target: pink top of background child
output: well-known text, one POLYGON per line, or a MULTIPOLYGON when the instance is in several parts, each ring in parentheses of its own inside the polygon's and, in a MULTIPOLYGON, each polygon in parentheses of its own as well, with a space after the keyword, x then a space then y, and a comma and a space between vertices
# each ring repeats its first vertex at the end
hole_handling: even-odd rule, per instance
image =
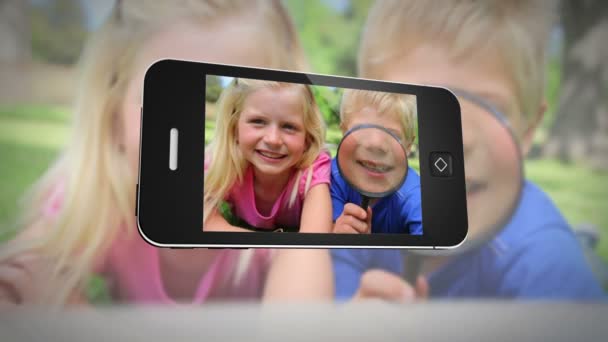
MULTIPOLYGON (((121 302, 148 304, 175 303, 165 290, 159 260, 159 248, 150 245, 137 235, 133 226, 133 235, 126 237, 117 237, 107 254, 99 261, 94 270, 106 278, 113 298, 121 302)), ((220 251, 212 262, 207 272, 202 275, 192 301, 193 304, 198 304, 211 300, 230 300, 257 299, 261 298, 267 273, 269 268, 271 251, 266 249, 256 249, 248 266, 238 282, 234 280, 236 267, 241 251, 226 249, 220 251)), ((45 214, 50 218, 56 216, 60 208, 63 197, 63 186, 58 186, 52 195, 45 210, 45 214)))

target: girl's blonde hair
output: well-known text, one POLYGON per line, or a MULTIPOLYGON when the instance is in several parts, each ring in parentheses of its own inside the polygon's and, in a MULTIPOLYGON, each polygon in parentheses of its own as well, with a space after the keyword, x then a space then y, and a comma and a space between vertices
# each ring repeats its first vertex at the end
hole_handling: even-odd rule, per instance
POLYGON ((54 260, 52 274, 47 283, 42 284, 48 291, 43 301, 52 304, 64 304, 72 292, 85 284, 99 256, 104 254, 117 236, 123 234, 138 238, 134 233, 135 220, 134 216, 136 171, 132 169, 119 141, 120 129, 119 111, 129 82, 134 76, 137 53, 153 34, 174 23, 188 20, 206 27, 221 23, 226 18, 245 15, 258 21, 255 29, 259 30, 260 52, 268 54, 269 67, 295 70, 306 69, 305 59, 293 24, 279 0, 268 1, 264 0, 175 0, 171 1, 118 1, 103 25, 88 40, 80 60, 81 77, 76 97, 71 139, 56 162, 32 188, 24 202, 27 206, 17 225, 21 227, 41 227, 41 236, 28 238, 24 235, 6 244, 0 252, 0 260, 5 260, 26 251, 35 250, 54 260), (44 212, 50 196, 60 186, 63 190, 60 208, 55 218, 50 223, 44 212))
POLYGON ((307 190, 312 178, 312 164, 320 153, 325 143, 325 124, 311 89, 309 85, 239 78, 232 81, 223 91, 218 101, 215 135, 206 150, 206 154, 211 158, 211 163, 205 175, 204 200, 204 215, 203 222, 205 222, 211 213, 227 195, 231 187, 238 182, 242 182, 248 163, 242 155, 236 141, 237 133, 237 126, 246 98, 255 91, 264 88, 293 88, 300 91, 304 126, 306 137, 306 148, 302 157, 294 167, 298 170, 297 178, 291 190, 289 206, 293 205, 297 195, 299 180, 304 175, 303 171, 308 167, 305 191, 307 190), (223 156, 215 159, 214 156, 223 156))
POLYGON ((378 0, 371 8, 364 29, 360 46, 358 64, 360 77, 378 78, 383 64, 392 62, 405 55, 416 46, 427 42, 433 44, 439 43, 448 48, 453 58, 468 58, 473 55, 482 56, 489 51, 498 51, 506 68, 507 74, 512 78, 518 102, 518 109, 530 120, 535 115, 544 95, 545 79, 546 47, 556 15, 556 0, 497 0, 479 1, 457 0, 450 1, 434 0, 423 1, 413 0, 378 0))
POLYGON ((405 141, 403 143, 407 145, 413 141, 416 133, 414 123, 417 116, 416 99, 415 95, 410 95, 373 91, 354 89, 345 89, 342 98, 340 106, 340 124, 343 129, 348 126, 352 114, 358 112, 366 107, 371 107, 375 109, 379 115, 392 115, 399 121, 405 141))

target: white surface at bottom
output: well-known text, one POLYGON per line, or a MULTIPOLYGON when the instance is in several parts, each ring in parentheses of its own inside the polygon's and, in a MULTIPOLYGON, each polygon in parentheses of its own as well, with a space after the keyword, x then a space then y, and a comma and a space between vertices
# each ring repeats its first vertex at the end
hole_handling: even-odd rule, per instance
POLYGON ((74 309, 56 312, 34 308, 18 308, 0 311, 0 341, 149 341, 214 341, 218 340, 241 341, 372 341, 475 341, 608 341, 608 304, 595 303, 503 302, 457 302, 430 302, 405 305, 376 302, 319 305, 307 304, 208 304, 201 307, 186 306, 166 307, 124 307, 116 306, 104 308, 74 309))

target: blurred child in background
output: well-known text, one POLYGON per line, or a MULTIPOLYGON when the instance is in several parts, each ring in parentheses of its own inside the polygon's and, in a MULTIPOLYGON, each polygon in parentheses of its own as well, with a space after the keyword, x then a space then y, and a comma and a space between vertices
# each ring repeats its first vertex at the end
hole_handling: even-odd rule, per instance
MULTIPOLYGON (((504 180, 500 169, 506 146, 498 139, 482 140, 478 135, 484 128, 482 118, 492 115, 485 110, 490 106, 497 109, 506 118, 518 141, 523 156, 530 150, 535 130, 546 109, 544 93, 546 61, 545 52, 555 14, 555 3, 551 1, 452 1, 382 0, 376 2, 369 13, 360 46, 358 65, 360 77, 411 83, 435 85, 458 89, 479 100, 474 103, 461 98, 469 226, 490 221, 497 212, 496 204, 503 200, 495 190, 504 180), (481 157, 479 151, 489 148, 495 152, 481 157), (472 178, 484 171, 488 177, 481 179, 472 178)), ((379 297, 394 300, 410 300, 419 295, 430 295, 434 297, 600 299, 604 294, 586 262, 580 246, 569 225, 547 195, 531 182, 525 181, 519 203, 509 222, 488 242, 462 255, 449 257, 427 257, 423 265, 423 276, 419 277, 416 284, 408 284, 397 275, 402 272, 401 255, 398 251, 338 250, 333 253, 337 296, 342 297, 379 297)))
POLYGON ((240 1, 179 0, 175 1, 119 1, 101 28, 91 36, 82 55, 80 84, 76 98, 71 139, 59 158, 34 186, 23 214, 22 229, 16 238, 3 245, 0 251, 0 302, 8 304, 48 303, 57 305, 86 302, 83 292, 92 273, 100 273, 107 278, 113 299, 119 302, 151 303, 200 302, 224 299, 307 299, 329 298, 333 295, 329 254, 325 251, 283 250, 272 253, 268 250, 159 249, 149 245, 138 235, 134 216, 136 173, 137 175, 143 79, 147 67, 159 59, 170 58, 297 70, 305 68, 305 61, 293 24, 279 1, 240 1))

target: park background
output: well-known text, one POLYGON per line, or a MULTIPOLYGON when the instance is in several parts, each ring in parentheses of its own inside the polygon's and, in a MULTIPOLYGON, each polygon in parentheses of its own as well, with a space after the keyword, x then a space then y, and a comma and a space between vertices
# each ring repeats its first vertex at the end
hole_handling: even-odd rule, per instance
MULTIPOLYGON (((66 141, 71 115, 70 109, 77 73, 74 67, 87 35, 98 26, 112 6, 113 0, 0 0, 0 242, 14 231, 13 219, 18 211, 19 198, 52 162, 66 141)), ((573 227, 591 227, 599 233, 599 244, 594 248, 604 262, 608 262, 608 45, 608 2, 601 0, 578 1, 564 0, 560 6, 560 21, 555 27, 549 43, 547 78, 548 111, 536 136, 532 152, 525 163, 526 177, 541 186, 559 207, 573 227)), ((313 72, 356 77, 356 52, 363 24, 372 0, 283 0, 296 24, 313 72)))

